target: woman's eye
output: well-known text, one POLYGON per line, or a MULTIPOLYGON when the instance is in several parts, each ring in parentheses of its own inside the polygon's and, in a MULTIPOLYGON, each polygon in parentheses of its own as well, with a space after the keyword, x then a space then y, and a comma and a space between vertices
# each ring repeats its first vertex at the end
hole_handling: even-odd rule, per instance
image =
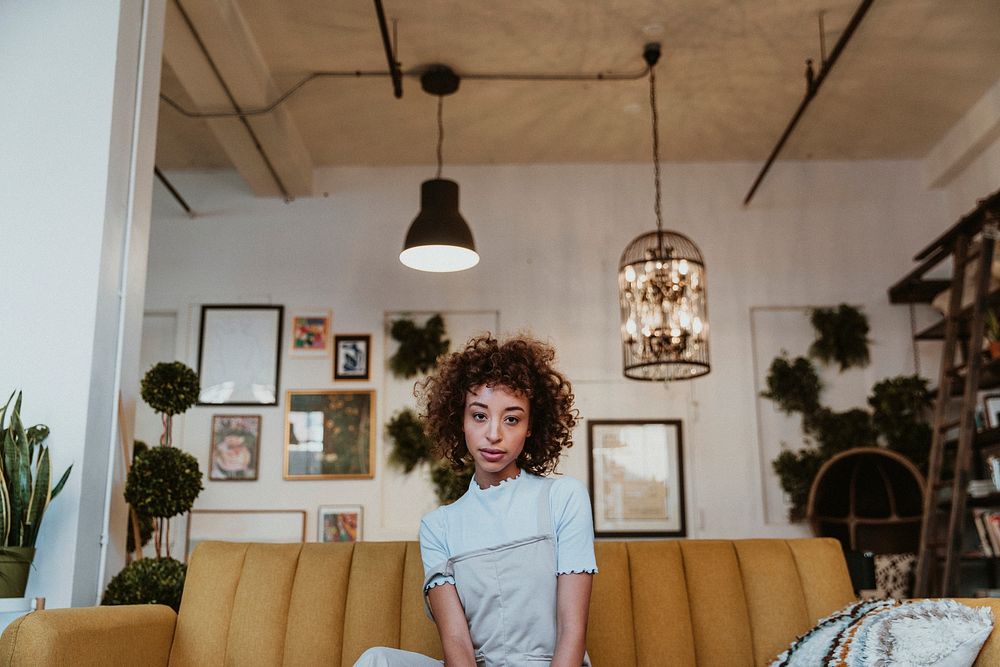
POLYGON ((473 419, 477 421, 483 421, 486 419, 486 415, 483 413, 478 412, 473 414, 473 419))
POLYGON ((506 422, 511 425, 515 425, 519 423, 520 419, 516 417, 511 416, 506 418, 506 422))

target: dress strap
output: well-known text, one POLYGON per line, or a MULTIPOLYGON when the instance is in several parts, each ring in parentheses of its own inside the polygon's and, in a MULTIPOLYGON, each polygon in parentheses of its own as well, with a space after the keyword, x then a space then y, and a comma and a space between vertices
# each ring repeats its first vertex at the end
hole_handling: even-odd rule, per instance
POLYGON ((543 488, 539 494, 538 509, 538 513, 537 518, 538 522, 537 527, 538 534, 554 535, 555 531, 551 518, 550 503, 551 488, 554 480, 550 478, 543 478, 543 488))

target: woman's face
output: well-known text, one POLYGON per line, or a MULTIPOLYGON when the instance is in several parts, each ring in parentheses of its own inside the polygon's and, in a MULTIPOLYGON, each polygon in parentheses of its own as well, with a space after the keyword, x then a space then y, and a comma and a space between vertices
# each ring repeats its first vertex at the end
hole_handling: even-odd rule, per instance
POLYGON ((513 392, 502 386, 476 386, 467 393, 463 425, 466 445, 474 460, 476 481, 482 489, 518 474, 517 460, 524 447, 525 440, 529 435, 530 403, 523 394, 513 392))

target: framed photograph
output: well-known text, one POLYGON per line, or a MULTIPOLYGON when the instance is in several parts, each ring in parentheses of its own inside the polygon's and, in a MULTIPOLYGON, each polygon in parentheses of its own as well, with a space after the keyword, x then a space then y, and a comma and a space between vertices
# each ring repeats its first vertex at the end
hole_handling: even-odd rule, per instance
POLYGON ((293 311, 289 318, 290 325, 289 348, 289 355, 295 357, 325 357, 329 355, 331 347, 330 335, 331 317, 331 310, 299 310, 293 311))
POLYGON ((369 479, 374 477, 375 447, 375 392, 371 390, 293 390, 287 392, 286 405, 284 458, 284 478, 292 480, 323 479, 369 479))
POLYGON ((235 510, 213 509, 193 509, 188 512, 185 534, 185 562, 198 543, 207 541, 293 543, 306 541, 306 523, 307 519, 305 510, 261 509, 239 509, 235 510))
POLYGON ((257 480, 258 476, 258 464, 261 415, 212 415, 212 435, 210 455, 209 479, 215 481, 257 480))
POLYGON ((590 456, 590 470, 589 481, 596 537, 685 537, 686 531, 681 424, 679 420, 646 421, 641 420, 603 420, 588 422, 588 445, 590 456))
POLYGON ((363 526, 363 509, 361 505, 330 505, 318 507, 318 529, 317 542, 354 542, 362 540, 363 526))
POLYGON ((201 309, 198 361, 198 371, 201 387, 198 404, 246 406, 277 405, 283 310, 282 306, 260 305, 204 305, 201 309))
POLYGON ((995 393, 983 396, 983 404, 985 415, 985 422, 986 428, 996 428, 1000 427, 1000 394, 995 393))
POLYGON ((336 335, 334 346, 335 351, 334 370, 334 380, 370 380, 371 335, 358 334, 360 335, 336 335))

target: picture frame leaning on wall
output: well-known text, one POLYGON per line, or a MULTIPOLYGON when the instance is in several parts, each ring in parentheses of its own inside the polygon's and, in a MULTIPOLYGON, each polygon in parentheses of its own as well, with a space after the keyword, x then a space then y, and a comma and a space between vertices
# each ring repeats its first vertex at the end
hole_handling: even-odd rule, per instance
POLYGON ((626 537, 683 537, 687 535, 681 420, 589 420, 588 425, 589 485, 594 519, 595 537, 621 538, 626 537))

